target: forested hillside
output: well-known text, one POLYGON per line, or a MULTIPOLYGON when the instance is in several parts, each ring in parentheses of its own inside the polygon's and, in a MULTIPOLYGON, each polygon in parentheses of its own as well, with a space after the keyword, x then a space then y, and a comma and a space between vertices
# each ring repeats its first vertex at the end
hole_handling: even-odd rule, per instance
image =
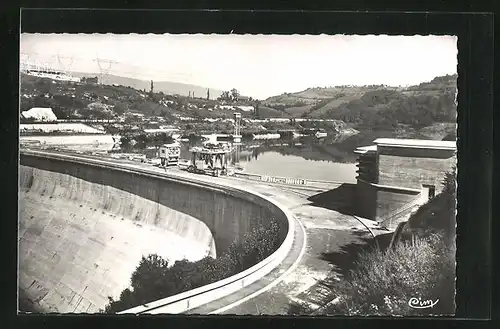
POLYGON ((394 129, 406 124, 414 128, 419 128, 431 125, 438 122, 456 122, 456 105, 455 100, 457 75, 446 75, 448 76, 437 77, 431 81, 414 86, 404 88, 400 87, 378 86, 340 86, 328 88, 313 88, 297 93, 280 95, 269 98, 263 102, 265 106, 279 110, 295 117, 312 117, 342 120, 351 124, 356 128, 365 129, 394 129))
MULTIPOLYGON (((443 138, 454 139, 454 125, 456 121, 456 74, 436 78, 429 82, 407 88, 383 86, 340 86, 328 88, 312 88, 296 93, 289 93, 269 98, 259 103, 258 116, 262 118, 291 117, 320 118, 341 120, 357 130, 379 130, 408 132, 425 129, 429 131, 424 135, 433 135, 439 139, 443 138)), ((235 103, 230 101, 206 99, 206 97, 192 97, 168 95, 160 91, 151 92, 120 85, 106 85, 64 82, 22 75, 21 80, 21 91, 20 110, 24 111, 36 107, 51 107, 59 119, 74 118, 92 118, 103 119, 117 117, 127 112, 143 114, 147 116, 159 116, 169 119, 184 116, 199 118, 217 118, 232 117, 234 112, 231 108, 235 103)), ((243 112, 244 117, 252 117, 256 114, 252 111, 243 112)), ((255 101, 251 99, 239 105, 255 105, 255 101)))

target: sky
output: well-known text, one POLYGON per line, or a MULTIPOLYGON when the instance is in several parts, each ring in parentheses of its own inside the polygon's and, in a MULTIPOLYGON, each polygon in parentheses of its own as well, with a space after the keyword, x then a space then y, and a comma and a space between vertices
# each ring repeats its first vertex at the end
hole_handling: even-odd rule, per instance
POLYGON ((237 89, 244 95, 262 99, 287 92, 298 92, 308 88, 341 85, 359 85, 382 84, 394 86, 413 85, 432 80, 435 76, 457 73, 457 36, 417 36, 289 35, 280 35, 150 34, 115 35, 111 34, 21 34, 20 63, 44 65, 57 69, 88 73, 108 72, 115 75, 146 80, 179 82, 223 90, 237 89))

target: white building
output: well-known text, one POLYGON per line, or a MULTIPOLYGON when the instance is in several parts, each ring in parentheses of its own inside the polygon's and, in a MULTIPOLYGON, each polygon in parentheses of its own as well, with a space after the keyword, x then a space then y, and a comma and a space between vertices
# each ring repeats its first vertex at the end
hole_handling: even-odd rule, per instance
POLYGON ((21 114, 23 118, 29 119, 33 119, 36 121, 44 121, 46 122, 57 121, 57 117, 56 116, 53 112, 51 108, 40 108, 36 107, 31 109, 27 111, 23 111, 21 114))

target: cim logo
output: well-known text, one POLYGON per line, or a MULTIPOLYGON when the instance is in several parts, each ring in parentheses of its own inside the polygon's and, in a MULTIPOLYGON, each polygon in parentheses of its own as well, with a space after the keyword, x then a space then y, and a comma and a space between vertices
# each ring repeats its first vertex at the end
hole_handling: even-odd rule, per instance
POLYGON ((420 298, 411 297, 408 303, 408 304, 411 308, 418 309, 425 309, 434 307, 439 301, 439 299, 435 300, 437 301, 427 300, 423 300, 419 297, 420 298))
POLYGON ((305 185, 307 184, 306 180, 302 179, 292 178, 282 178, 266 176, 261 176, 261 181, 265 182, 274 183, 284 184, 297 185, 305 185))

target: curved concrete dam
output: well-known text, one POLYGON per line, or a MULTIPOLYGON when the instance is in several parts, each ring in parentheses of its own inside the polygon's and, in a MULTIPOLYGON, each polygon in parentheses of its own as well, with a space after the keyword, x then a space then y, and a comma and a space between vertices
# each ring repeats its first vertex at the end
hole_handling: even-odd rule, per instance
POLYGON ((95 163, 82 159, 69 159, 54 155, 21 152, 19 175, 20 180, 19 203, 19 295, 32 303, 35 309, 45 312, 96 312, 108 303, 108 296, 118 298, 120 292, 129 285, 131 275, 143 255, 155 253, 167 259, 172 265, 175 260, 186 259, 194 261, 209 255, 213 257, 226 251, 229 245, 257 225, 266 223, 270 218, 275 218, 281 226, 280 238, 283 242, 289 233, 289 220, 286 215, 278 206, 259 196, 229 187, 209 185, 192 179, 176 178, 95 163))

